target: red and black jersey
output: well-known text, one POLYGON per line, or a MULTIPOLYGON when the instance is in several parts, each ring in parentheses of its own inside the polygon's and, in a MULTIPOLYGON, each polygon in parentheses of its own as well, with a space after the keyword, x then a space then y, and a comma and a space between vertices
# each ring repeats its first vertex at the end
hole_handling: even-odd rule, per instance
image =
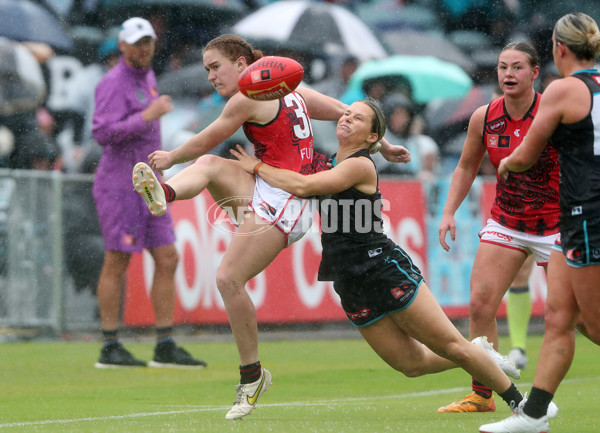
MULTIPOLYGON (((514 230, 543 236, 557 233, 560 213, 559 202, 559 167, 557 150, 550 146, 546 146, 536 163, 525 172, 511 172, 506 182, 497 177, 496 196, 491 212, 492 218, 500 224, 514 230)), ((506 109, 503 96, 490 103, 485 114, 483 137, 483 143, 486 147, 491 163, 497 168, 502 158, 511 154, 522 142, 537 112, 541 96, 537 92, 531 107, 522 119, 512 119, 506 109)))
POLYGON ((280 107, 276 117, 270 122, 264 125, 248 122, 243 123, 243 129, 247 139, 255 145, 255 156, 265 163, 279 168, 283 168, 306 174, 313 172, 313 140, 312 127, 305 101, 299 93, 292 92, 279 100, 280 107))

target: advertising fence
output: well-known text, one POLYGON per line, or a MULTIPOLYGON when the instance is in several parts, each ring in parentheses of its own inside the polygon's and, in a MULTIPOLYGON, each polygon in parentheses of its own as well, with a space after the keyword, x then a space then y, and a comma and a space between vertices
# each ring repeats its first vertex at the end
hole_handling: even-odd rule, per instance
MULTIPOLYGON (((91 177, 32 171, 0 171, 0 326, 23 327, 48 327, 58 331, 98 326, 95 287, 102 264, 103 247, 91 194, 91 177)), ((428 185, 415 180, 381 179, 380 187, 384 200, 383 216, 386 233, 407 252, 426 277, 426 282, 450 318, 468 317, 469 280, 478 240, 478 233, 488 215, 494 195, 494 181, 478 179, 456 216, 457 234, 449 252, 443 251, 438 240, 438 227, 450 180, 445 178, 428 185)), ((227 324, 227 317, 215 281, 217 267, 235 230, 227 215, 219 209, 206 191, 195 199, 173 203, 170 207, 174 219, 180 263, 176 275, 176 324, 227 324)), ((310 230, 302 239, 283 251, 266 270, 251 280, 247 289, 257 309, 259 323, 305 323, 346 321, 331 283, 316 280, 321 250, 318 215, 310 230)), ((136 327, 153 325, 154 319, 149 294, 154 266, 148 253, 134 254, 124 285, 122 320, 125 326, 136 327)), ((537 268, 530 279, 535 315, 542 315, 546 286, 544 273, 537 268)))

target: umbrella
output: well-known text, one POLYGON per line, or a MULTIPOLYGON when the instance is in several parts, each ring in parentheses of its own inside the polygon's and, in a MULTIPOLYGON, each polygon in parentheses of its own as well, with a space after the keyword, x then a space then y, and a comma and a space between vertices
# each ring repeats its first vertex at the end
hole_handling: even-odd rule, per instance
POLYGON ((159 76, 157 85, 160 93, 169 95, 173 97, 178 97, 199 99, 210 94, 214 91, 214 87, 208 80, 208 74, 202 62, 185 66, 178 70, 166 73, 159 76))
POLYGON ((382 37, 383 41, 390 49, 394 54, 407 55, 412 55, 433 56, 446 61, 457 64, 466 72, 471 73, 475 68, 475 64, 459 47, 455 45, 441 34, 434 32, 425 32, 413 30, 396 30, 383 33, 382 37))
POLYGON ((379 0, 374 2, 360 3, 356 9, 356 13, 364 22, 377 31, 385 31, 397 29, 432 30, 442 28, 443 24, 440 20, 439 15, 427 5, 411 4, 400 5, 397 0, 379 0))
POLYGON ((427 105, 425 112, 425 116, 428 132, 436 141, 441 142, 445 141, 457 133, 466 130, 470 119, 474 111, 478 108, 491 102, 493 93, 496 86, 495 84, 487 84, 472 87, 468 93, 462 98, 443 100, 436 100, 427 105))
POLYGON ((292 0, 272 3, 257 10, 241 20, 232 27, 233 32, 245 37, 250 37, 258 39, 271 39, 279 41, 295 41, 323 47, 328 54, 349 53, 354 55, 361 60, 386 57, 387 53, 384 47, 364 22, 354 14, 341 6, 329 3, 317 3, 292 0))
POLYGON ((203 24, 213 26, 237 20, 244 14, 246 8, 242 3, 234 0, 118 0, 101 0, 99 10, 102 17, 112 23, 120 23, 130 16, 144 16, 148 13, 157 11, 171 23, 188 24, 203 24))
POLYGON ((362 64, 353 75, 349 83, 347 95, 357 95, 357 100, 364 95, 363 84, 372 80, 380 80, 385 83, 388 91, 393 91, 400 87, 406 86, 407 81, 410 87, 409 92, 412 99, 419 104, 425 104, 435 99, 444 99, 459 98, 465 96, 472 86, 473 82, 466 72, 454 63, 449 63, 431 56, 406 56, 397 55, 382 59, 376 59, 362 64))
POLYGON ((0 37, 0 114, 7 115, 33 110, 41 105, 46 94, 46 87, 40 65, 30 51, 22 45, 0 37))
POLYGON ((59 22, 52 13, 40 5, 29 0, 0 0, 0 17, 2 17, 2 25, 0 25, 0 36, 17 41, 22 41, 43 42, 58 50, 70 51, 74 48, 71 40, 59 22))

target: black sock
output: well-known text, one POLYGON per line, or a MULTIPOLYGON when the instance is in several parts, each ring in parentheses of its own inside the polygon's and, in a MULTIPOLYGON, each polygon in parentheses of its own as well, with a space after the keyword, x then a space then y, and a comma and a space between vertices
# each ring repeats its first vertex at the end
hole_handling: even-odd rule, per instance
POLYGON ((260 377, 262 369, 260 361, 258 361, 255 363, 239 367, 241 379, 240 382, 242 384, 252 383, 257 381, 260 377))
POLYGON ((480 396, 487 399, 492 397, 492 390, 488 387, 479 382, 473 378, 472 379, 472 388, 475 393, 480 396))
POLYGON ((519 404, 523 399, 522 395, 517 389, 514 383, 511 383, 510 387, 505 391, 499 394, 502 399, 507 403, 512 410, 516 409, 519 404))
POLYGON ((108 346, 110 345, 119 343, 118 336, 117 337, 118 332, 117 330, 113 330, 109 331, 102 330, 103 344, 103 346, 108 346))
POLYGON ((169 185, 165 183, 161 183, 161 187, 162 186, 165 193, 166 202, 169 203, 175 200, 176 194, 173 188, 169 185))
POLYGON ((532 387, 531 393, 525 404, 523 411, 527 415, 534 418, 541 418, 547 414, 548 407, 553 398, 553 394, 538 388, 532 387))
POLYGON ((173 329, 172 327, 166 327, 162 328, 157 328, 156 330, 157 340, 157 344, 165 343, 174 341, 172 337, 173 329))

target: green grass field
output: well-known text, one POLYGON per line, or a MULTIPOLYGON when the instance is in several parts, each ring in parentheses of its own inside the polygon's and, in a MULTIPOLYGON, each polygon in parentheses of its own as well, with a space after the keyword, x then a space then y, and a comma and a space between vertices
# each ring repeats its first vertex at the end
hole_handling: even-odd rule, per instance
MULTIPOLYGON (((437 414, 436 409, 470 392, 470 377, 463 371, 457 369, 439 374, 409 379, 394 371, 376 356, 362 339, 319 340, 267 341, 261 343, 261 361, 273 374, 273 387, 262 398, 253 414, 240 421, 225 421, 224 416, 235 398, 234 386, 237 382, 237 354, 233 342, 186 343, 185 347, 208 362, 208 369, 200 371, 143 369, 125 370, 98 370, 93 367, 101 344, 85 342, 24 342, 0 344, 0 432, 170 432, 253 433, 272 432, 285 433, 306 432, 365 433, 393 432, 428 433, 477 432, 479 425, 501 419, 511 414, 508 407, 497 397, 497 412, 481 414, 437 414)), ((578 337, 575 360, 555 399, 560 409, 559 417, 551 422, 552 433, 600 432, 600 413, 596 412, 600 391, 599 349, 584 338, 578 337)), ((517 384, 522 391, 529 391, 542 336, 532 336, 529 341, 530 366, 517 384)), ((142 343, 128 342, 127 346, 137 357, 151 359, 153 344, 149 341, 142 343)), ((503 338, 500 347, 506 352, 509 343, 503 338)))

